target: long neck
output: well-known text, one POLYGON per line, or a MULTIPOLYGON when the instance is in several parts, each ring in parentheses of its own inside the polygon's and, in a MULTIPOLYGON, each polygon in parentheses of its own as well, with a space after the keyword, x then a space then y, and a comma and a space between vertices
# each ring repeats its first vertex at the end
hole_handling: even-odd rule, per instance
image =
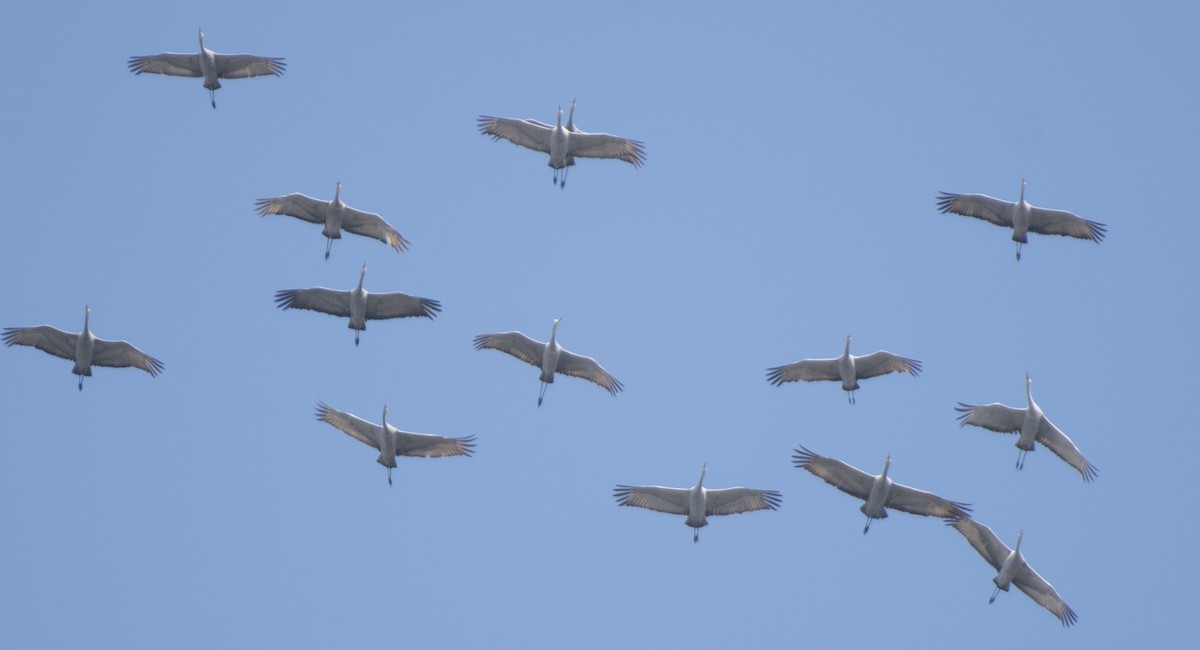
POLYGON ((890 464, 890 453, 886 458, 884 467, 881 476, 886 479, 890 464))
POLYGON ((89 331, 90 307, 85 307, 85 319, 83 327, 83 333, 86 335, 89 331))
POLYGON ((696 487, 698 488, 702 487, 702 485, 706 472, 706 465, 702 467, 702 468, 698 482, 696 487))
POLYGON ((570 106, 568 115, 567 126, 568 130, 573 129, 573 113, 575 109, 575 101, 573 100, 570 106))
POLYGON ((851 337, 847 336, 845 341, 844 352, 843 354, 848 357, 850 356, 849 348, 850 348, 851 337))
POLYGON ((365 264, 364 264, 361 270, 360 274, 360 278, 357 286, 357 290, 362 291, 366 270, 367 270, 365 264))
POLYGON ((1026 180, 1022 179, 1019 197, 1019 202, 1024 203, 1024 192, 1026 184, 1026 180))
POLYGON ((557 112, 557 117, 556 126, 562 128, 562 121, 563 111, 560 105, 557 112))
POLYGON ((552 326, 552 330, 550 340, 550 344, 554 344, 556 340, 556 331, 559 321, 555 320, 552 326))

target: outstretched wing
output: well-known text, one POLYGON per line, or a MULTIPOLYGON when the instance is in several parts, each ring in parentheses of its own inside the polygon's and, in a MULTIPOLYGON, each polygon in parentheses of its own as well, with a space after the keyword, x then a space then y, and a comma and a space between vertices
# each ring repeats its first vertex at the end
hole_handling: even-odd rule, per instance
POLYGON ((441 303, 436 300, 412 296, 399 292, 392 293, 367 293, 365 319, 386 319, 408 317, 426 317, 432 319, 441 309, 441 303))
POLYGON ((575 131, 569 134, 567 155, 585 158, 604 158, 622 160, 640 168, 645 163, 646 157, 644 146, 642 142, 602 133, 588 133, 575 131))
POLYGON ((1031 567, 1026 563, 1018 572, 1012 581, 1019 589, 1058 618, 1064 627, 1068 627, 1074 624, 1078 619, 1077 615, 1063 600, 1057 593, 1055 589, 1031 567))
POLYGON ((857 498, 867 500, 874 480, 874 476, 841 461, 816 454, 801 445, 793 453, 793 463, 795 467, 807 470, 838 489, 857 498))
POLYGON ((1043 417, 1035 439, 1081 473, 1085 482, 1089 482, 1097 476, 1098 472, 1097 468, 1084 458, 1082 454, 1068 436, 1067 436, 1045 417, 1043 417))
POLYGON ((688 515, 688 489, 657 486, 634 486, 618 485, 614 490, 614 496, 620 506, 634 506, 671 514, 688 515))
POLYGON ((137 56, 130 57, 128 61, 128 67, 133 74, 152 73, 186 77, 199 77, 203 76, 199 61, 199 53, 162 53, 157 55, 137 56))
POLYGON ((93 365, 109 367, 135 367, 143 370, 156 377, 163 369, 163 363, 148 355, 126 341, 110 341, 96 338, 94 342, 92 361, 93 365))
POLYGON ((380 431, 380 427, 351 414, 333 409, 320 402, 319 401, 316 413, 316 418, 329 424, 350 436, 376 449, 380 449, 380 442, 378 438, 380 431))
POLYGON ((864 379, 895 372, 906 372, 914 376, 918 375, 922 368, 921 361, 905 358, 886 351, 878 351, 870 354, 854 358, 856 378, 864 379))
POLYGON ((1025 417, 1025 410, 1013 408, 999 403, 995 403, 979 406, 965 404, 960 402, 954 409, 963 414, 958 417, 961 426, 968 424, 1003 433, 1016 433, 1020 431, 1025 417))
POLYGON ((286 68, 286 64, 283 58, 266 57, 248 54, 215 54, 215 60, 218 72, 218 77, 229 79, 244 78, 267 75, 281 76, 286 68))
POLYGON ((981 556, 998 572, 1012 550, 1000 541, 990 528, 969 518, 960 518, 947 521, 947 525, 956 529, 981 556))
POLYGON ((917 515, 940 517, 946 519, 952 519, 968 517, 971 508, 968 504, 951 501, 931 493, 893 482, 885 506, 889 508, 917 515))
POLYGON ((778 491, 753 489, 742 487, 735 487, 726 489, 706 490, 706 516, 736 514, 750 511, 767 509, 776 510, 781 504, 781 495, 778 491))
POLYGON ((937 197, 937 206, 942 213, 952 213, 981 219, 1002 227, 1013 227, 1012 218, 1014 203, 981 194, 958 194, 942 192, 937 197))
POLYGON ((401 234, 378 214, 365 212, 346 206, 342 219, 341 228, 345 231, 355 234, 379 240, 390 246, 398 252, 406 250, 411 243, 400 235, 401 234))
POLYGON ((388 424, 389 433, 396 437, 396 456, 424 457, 471 456, 475 446, 475 436, 460 438, 448 437, 437 435, 402 431, 388 424))
POLYGON ((808 359, 777 367, 768 369, 767 380, 772 384, 778 386, 785 382, 800 381, 841 381, 841 376, 837 364, 837 359, 808 359))
POLYGON ((502 138, 521 146, 540 152, 549 153, 551 136, 554 127, 534 120, 485 116, 481 115, 476 122, 481 134, 490 135, 495 141, 502 138))
POLYGON ((520 332, 510 332, 480 335, 474 338, 475 349, 479 350, 487 348, 496 349, 511 355, 536 367, 541 367, 542 359, 546 344, 532 339, 520 332))
POLYGON ((341 317, 350 317, 350 292, 334 290, 322 287, 313 288, 277 291, 274 299, 278 307, 282 309, 296 308, 316 311, 341 317))
POLYGON ((277 215, 281 214, 298 218, 311 223, 324 224, 326 215, 329 208, 329 203, 300 193, 294 193, 283 196, 256 200, 254 205, 259 216, 277 215))
POLYGON ((1066 211, 1041 208, 1031 206, 1028 229, 1033 232, 1051 235, 1061 235, 1090 240, 1099 243, 1106 234, 1106 225, 1085 219, 1066 211))
POLYGON ((71 361, 75 361, 75 347, 78 334, 68 333, 48 325, 20 328, 5 328, 2 337, 5 346, 20 345, 31 346, 51 354, 71 361))
POLYGON ((615 396, 623 389, 623 385, 592 358, 575 354, 563 349, 560 353, 556 369, 557 373, 575 377, 583 378, 600 386, 615 396))

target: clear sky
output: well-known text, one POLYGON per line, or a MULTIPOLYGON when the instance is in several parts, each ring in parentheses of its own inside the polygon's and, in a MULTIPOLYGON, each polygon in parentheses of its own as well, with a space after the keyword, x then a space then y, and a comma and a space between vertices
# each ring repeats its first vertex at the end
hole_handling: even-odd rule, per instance
POLYGON ((829 647, 856 644, 902 647, 1186 646, 1195 596, 1194 427, 1199 219, 1186 201, 1197 180, 1197 5, 1190 3, 840 3, 824 8, 798 3, 294 3, 284 9, 235 3, 24 3, 12 5, 0 25, 3 116, 0 183, 7 198, 0 327, 48 324, 78 332, 86 303, 98 337, 128 340, 166 363, 163 375, 99 368, 79 393, 68 362, 27 347, 0 348, 5 451, 0 457, 0 647, 829 647), (891 452, 893 479, 964 502, 1010 546, 1023 529, 1025 556, 1080 615, 1070 630, 1015 589, 988 605, 993 569, 942 521, 895 513, 863 535, 860 503, 790 464, 798 444, 876 473, 891 452), (645 141, 647 165, 580 159, 564 191, 552 186, 547 157, 477 133, 478 114, 552 120, 575 97, 579 126, 645 141), (1016 198, 1023 177, 1032 204, 1069 210, 1109 226, 1104 243, 1034 235, 1017 263, 1009 231, 935 210, 938 190, 1016 198), (694 545, 681 517, 615 505, 616 483, 692 486, 707 462, 706 487, 742 485, 782 491, 782 509, 713 519, 694 545), (1101 471, 1093 484, 1042 448, 1017 472, 1015 438, 956 424, 955 402, 1023 404, 1027 371, 1038 402, 1101 471), (367 263, 366 287, 439 299, 440 318, 371 322, 357 349, 344 319, 274 307, 275 290, 316 286, 350 289, 367 263), (318 400, 377 422, 385 402, 394 426, 478 440, 474 458, 399 459, 391 489, 373 450, 313 418, 318 400), (413 244, 405 254, 353 235, 335 242, 328 262, 319 228, 288 217, 256 217, 253 200, 293 192, 329 199, 339 179, 348 205, 382 214, 413 244), (499 352, 473 350, 474 335, 515 329, 545 341, 555 316, 564 347, 596 358, 627 387, 616 399, 581 379, 560 378, 537 409, 537 370, 499 352), (198 26, 214 51, 287 57, 285 76, 223 82, 214 111, 199 80, 129 73, 128 56, 195 50, 198 26), (767 367, 839 353, 848 333, 858 354, 884 349, 923 361, 924 374, 865 380, 853 407, 836 384, 767 384, 767 367))

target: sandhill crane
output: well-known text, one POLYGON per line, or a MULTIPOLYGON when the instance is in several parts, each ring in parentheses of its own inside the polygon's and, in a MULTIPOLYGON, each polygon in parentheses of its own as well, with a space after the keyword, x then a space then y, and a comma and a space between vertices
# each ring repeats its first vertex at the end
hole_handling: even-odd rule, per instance
POLYGON ((331 245, 334 239, 340 239, 342 231, 379 240, 390 246, 398 252, 404 251, 411 243, 378 214, 365 212, 347 206, 340 198, 340 189, 342 185, 339 180, 335 187, 335 197, 330 201, 324 201, 295 192, 284 196, 255 200, 255 207, 260 216, 283 214, 323 226, 322 234, 328 239, 324 258, 329 259, 331 245))
POLYGON ((851 336, 847 336, 843 353, 840 357, 833 359, 808 359, 781 366, 768 369, 767 380, 773 385, 796 381, 841 381, 843 390, 847 391, 849 403, 855 404, 854 391, 859 388, 858 380, 895 372, 906 372, 914 376, 918 375, 922 368, 921 361, 906 358, 884 351, 879 351, 863 356, 850 355, 851 336))
POLYGON ((963 518, 946 522, 961 533, 969 543, 998 573, 993 579, 996 586, 988 602, 992 603, 1000 591, 1008 592, 1010 584, 1014 585, 1058 618, 1063 626, 1072 626, 1077 620, 1077 615, 1061 598, 1050 583, 1040 576, 1025 560, 1020 551, 1023 531, 1019 532, 1015 549, 1009 549, 987 526, 968 518, 963 518))
POLYGON ((32 346, 51 354, 74 362, 73 373, 79 375, 78 389, 82 390, 83 376, 92 376, 92 366, 119 367, 137 367, 156 377, 163 369, 163 364, 158 360, 146 354, 126 341, 110 341, 95 337, 89 329, 90 306, 85 306, 85 318, 82 333, 68 333, 48 325, 5 329, 1 337, 6 346, 19 345, 32 346))
POLYGON ((1098 474, 1096 467, 1086 460, 1072 441, 1047 418, 1031 396, 1031 379, 1027 373, 1026 386, 1028 406, 1022 409, 995 403, 979 406, 961 403, 954 409, 962 414, 958 418, 961 426, 968 424, 1003 433, 1020 433, 1015 445, 1019 450, 1016 468, 1022 470, 1026 454, 1035 448, 1035 441, 1041 443, 1078 471, 1086 482, 1093 480, 1098 474))
POLYGON ((680 488, 657 486, 638 486, 618 485, 614 490, 614 496, 620 506, 634 506, 671 514, 686 515, 685 524, 694 529, 693 541, 697 542, 699 529, 707 525, 707 517, 767 509, 777 510, 781 503, 781 494, 776 491, 738 487, 719 489, 706 489, 702 485, 706 471, 706 463, 702 468, 697 484, 691 488, 680 488))
POLYGON ((204 47, 204 33, 199 31, 200 53, 165 53, 154 55, 130 57, 128 67, 134 74, 155 73, 186 77, 204 77, 204 87, 210 91, 210 102, 215 110, 215 90, 221 88, 220 79, 233 79, 269 75, 281 76, 287 66, 282 58, 265 57, 247 54, 218 54, 204 47))
POLYGON ((497 349, 541 369, 540 379, 541 383, 537 404, 540 408, 547 386, 554 381, 555 372, 588 380, 607 390, 614 396, 623 389, 623 385, 592 358, 572 353, 559 345, 556 340, 556 329, 562 317, 554 319, 549 342, 545 343, 533 339, 518 331, 475 336, 474 342, 476 350, 488 348, 497 349))
POLYGON ((1080 217, 1067 211, 1041 208, 1029 204, 1024 198, 1026 181, 1022 179, 1019 199, 1016 203, 981 194, 958 194, 942 192, 937 196, 937 206, 942 213, 951 213, 978 218, 999 226, 1013 229, 1012 240, 1016 242, 1016 260, 1021 261, 1021 245, 1027 243, 1027 232, 1051 235, 1061 235, 1090 240, 1099 243, 1106 235, 1106 226, 1080 217))
POLYGON ((372 319, 376 320, 409 317, 424 317, 432 319, 441 309, 440 302, 432 299, 416 297, 403 293, 370 293, 363 289, 363 282, 367 268, 364 262, 357 287, 349 291, 340 291, 321 287, 277 291, 274 300, 280 309, 300 308, 349 318, 348 327, 355 330, 355 345, 359 345, 359 333, 366 329, 366 320, 372 319))
POLYGON ((841 461, 816 454, 802 446, 794 451, 793 463, 798 468, 807 470, 843 492, 866 501, 860 508, 867 518, 863 533, 867 534, 872 519, 882 519, 888 517, 887 508, 924 516, 932 516, 948 519, 968 517, 971 509, 968 504, 948 500, 934 494, 893 482, 887 475, 891 460, 890 453, 886 458, 882 474, 872 475, 841 461))
POLYGON ((575 164, 575 157, 619 159, 640 168, 645 162, 644 146, 642 142, 602 133, 586 133, 574 126, 573 115, 575 104, 574 99, 571 104, 571 114, 565 127, 562 123, 563 112, 562 107, 558 107, 556 125, 552 126, 535 120, 486 116, 481 115, 476 122, 480 132, 497 140, 503 138, 523 147, 549 154, 549 166, 553 168, 552 181, 564 189, 568 168, 575 164))
POLYGON ((471 456, 474 450, 474 436, 455 438, 399 430, 386 422, 388 407, 384 404, 381 425, 375 425, 352 414, 333 409, 318 401, 316 419, 323 421, 352 437, 381 451, 376 461, 387 469, 388 484, 392 485, 391 470, 396 467, 395 458, 399 456, 422 457, 471 456))

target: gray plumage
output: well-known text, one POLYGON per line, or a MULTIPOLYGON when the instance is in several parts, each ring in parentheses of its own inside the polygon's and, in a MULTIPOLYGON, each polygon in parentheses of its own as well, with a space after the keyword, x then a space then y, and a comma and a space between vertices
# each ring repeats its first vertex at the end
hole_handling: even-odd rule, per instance
POLYGON ((133 74, 152 73, 186 77, 204 77, 204 87, 210 91, 210 102, 215 110, 215 90, 222 88, 219 79, 237 79, 268 75, 281 76, 286 68, 286 64, 282 58, 266 57, 248 54, 218 54, 204 47, 204 33, 199 31, 200 52, 196 53, 164 53, 153 55, 129 57, 128 66, 133 74))

